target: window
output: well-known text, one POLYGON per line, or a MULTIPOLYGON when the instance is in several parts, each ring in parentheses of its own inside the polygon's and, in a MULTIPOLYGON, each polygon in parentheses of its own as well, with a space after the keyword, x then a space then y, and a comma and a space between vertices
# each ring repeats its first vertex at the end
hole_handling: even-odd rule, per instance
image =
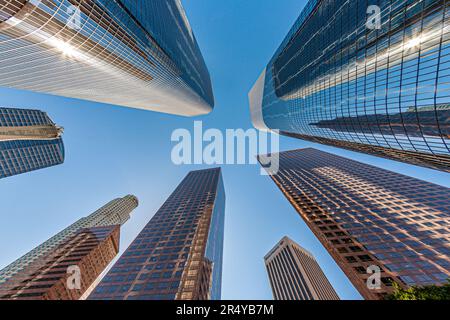
POLYGON ((392 286, 394 282, 392 278, 388 277, 382 277, 381 280, 384 285, 388 286, 392 286))
POLYGON ((358 257, 361 261, 366 262, 373 261, 373 260, 370 256, 366 255, 359 255, 358 257))
POLYGON ((360 274, 366 274, 367 272, 367 270, 363 267, 360 266, 358 267, 353 268, 360 274))

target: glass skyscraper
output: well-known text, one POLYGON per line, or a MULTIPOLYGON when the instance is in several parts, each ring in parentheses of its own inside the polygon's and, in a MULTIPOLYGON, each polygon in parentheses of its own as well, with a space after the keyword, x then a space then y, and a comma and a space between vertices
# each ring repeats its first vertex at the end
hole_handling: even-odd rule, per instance
POLYGON ((392 159, 439 170, 450 172, 450 37, 448 3, 437 0, 348 1, 334 0, 310 0, 293 27, 261 75, 249 95, 254 126, 262 130, 279 129, 284 135, 392 159), (371 5, 378 6, 381 15, 376 15, 376 8, 371 5))
POLYGON ((11 176, 44 168, 61 164, 64 162, 64 145, 61 137, 63 132, 62 128, 56 126, 46 113, 38 110, 10 108, 0 107, 0 179, 11 176))
MULTIPOLYGON (((448 227, 450 223, 450 189, 434 184, 314 149, 304 149, 280 152, 280 171, 271 177, 314 234, 365 299, 376 299, 383 298, 385 294, 392 292, 392 281, 403 287, 445 283, 450 277, 450 231, 448 227), (380 271, 380 287, 371 281, 374 271, 380 271)), ((264 156, 260 156, 260 160, 267 160, 264 156)))
POLYGON ((114 225, 122 225, 129 220, 130 214, 139 204, 138 199, 132 195, 128 195, 122 198, 118 198, 111 201, 88 216, 80 219, 43 243, 33 249, 0 271, 0 286, 14 276, 28 269, 36 263, 43 260, 50 253, 64 243, 82 229, 97 227, 104 227, 114 225))
POLYGON ((189 116, 205 114, 212 110, 214 102, 210 76, 189 22, 180 0, 60 0, 50 1, 6 0, 0 7, 0 86, 9 87, 131 107, 189 116))
POLYGON ((222 177, 220 168, 190 172, 149 222, 107 274, 88 298, 94 300, 220 300, 221 292, 224 228, 225 195, 222 177))

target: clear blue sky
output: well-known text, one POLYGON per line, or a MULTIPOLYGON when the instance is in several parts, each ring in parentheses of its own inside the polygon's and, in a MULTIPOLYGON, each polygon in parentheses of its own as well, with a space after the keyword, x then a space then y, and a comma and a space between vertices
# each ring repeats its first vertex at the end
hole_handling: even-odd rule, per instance
MULTIPOLYGON (((0 216, 0 269, 76 220, 88 214, 114 198, 131 193, 140 198, 140 205, 122 231, 121 247, 123 251, 171 193, 188 171, 200 168, 195 166, 173 166, 169 155, 174 144, 169 141, 173 130, 179 128, 193 129, 193 119, 7 89, 0 87, 0 105, 40 109, 46 111, 56 123, 65 127, 66 162, 62 165, 0 180, 1 207, 0 216)), ((217 105, 212 114, 196 119, 203 120, 205 128, 251 128, 247 97, 248 92, 299 14, 306 1, 294 0, 231 0, 223 1, 201 0, 183 0, 184 5, 211 73, 217 105)), ((224 166, 224 179, 227 199, 223 291, 223 299, 271 299, 272 295, 264 267, 263 256, 286 234, 314 254, 342 299, 359 299, 359 295, 274 184, 269 177, 260 176, 258 166, 224 166)), ((430 170, 283 137, 280 148, 286 150, 310 146, 450 187, 450 175, 430 170)))

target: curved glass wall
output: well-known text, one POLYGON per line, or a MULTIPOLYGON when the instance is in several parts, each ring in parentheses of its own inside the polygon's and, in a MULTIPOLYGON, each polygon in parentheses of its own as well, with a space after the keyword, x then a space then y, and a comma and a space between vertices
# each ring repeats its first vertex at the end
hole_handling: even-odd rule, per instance
POLYGON ((118 105, 189 116, 208 113, 213 109, 214 101, 209 74, 184 10, 179 0, 161 0, 143 1, 121 0, 57 0, 53 1, 31 0, 9 0, 0 5, 0 86, 10 87, 118 105))
POLYGON ((449 4, 443 1, 418 0, 374 1, 368 4, 365 0, 346 1, 314 0, 309 3, 265 70, 265 75, 258 85, 264 88, 261 103, 253 104, 254 124, 271 129, 278 129, 284 134, 303 139, 376 155, 450 172, 450 61, 449 4), (368 25, 372 16, 367 13, 369 5, 377 5, 380 10, 380 25, 368 25))

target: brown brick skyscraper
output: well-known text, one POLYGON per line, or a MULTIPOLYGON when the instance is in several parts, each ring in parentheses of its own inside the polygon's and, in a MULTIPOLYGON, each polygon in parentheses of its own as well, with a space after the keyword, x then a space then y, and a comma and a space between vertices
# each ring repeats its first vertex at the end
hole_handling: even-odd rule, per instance
POLYGON ((367 299, 379 299, 392 290, 389 282, 394 281, 403 286, 433 284, 443 284, 450 275, 450 250, 449 246, 450 234, 448 227, 450 222, 450 190, 444 187, 324 152, 313 149, 303 149, 280 153, 280 171, 271 177, 358 290, 367 299), (373 275, 366 270, 372 266, 381 267, 381 289, 369 289, 367 279, 373 275))
POLYGON ((221 296, 222 266, 224 231, 225 192, 220 168, 190 172, 166 201, 107 274, 89 297, 89 299, 95 300, 220 300, 221 296))
POLYGON ((139 202, 137 198, 133 195, 128 195, 121 198, 117 198, 109 202, 94 212, 87 216, 81 218, 75 222, 25 254, 0 271, 0 289, 2 284, 15 275, 32 266, 35 262, 40 261, 46 256, 82 229, 96 227, 115 225, 123 225, 128 221, 133 210, 138 206, 139 202))
POLYGON ((3 284, 0 293, 0 299, 19 300, 27 299, 34 300, 78 300, 90 287, 117 254, 119 250, 120 225, 115 226, 97 227, 81 230, 51 253, 32 264, 25 270, 13 277, 3 284), (79 281, 75 279, 79 274, 79 281))

